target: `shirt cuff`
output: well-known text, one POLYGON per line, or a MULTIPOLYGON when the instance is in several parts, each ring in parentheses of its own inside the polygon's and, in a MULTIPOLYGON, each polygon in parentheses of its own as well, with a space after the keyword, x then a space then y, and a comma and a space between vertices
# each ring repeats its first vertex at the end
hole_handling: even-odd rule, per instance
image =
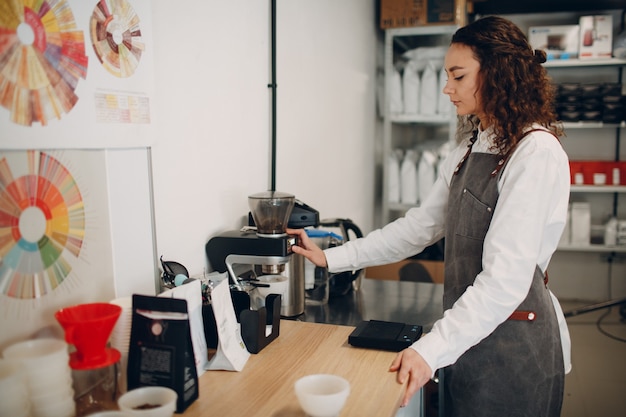
POLYGON ((439 366, 439 356, 438 352, 442 352, 445 349, 443 341, 434 333, 427 333, 414 343, 410 347, 422 356, 431 369, 431 378, 433 378, 439 366))
POLYGON ((330 248, 324 250, 324 252, 326 259, 328 271, 332 273, 339 272, 349 269, 349 261, 347 257, 347 251, 340 246, 336 247, 330 248))

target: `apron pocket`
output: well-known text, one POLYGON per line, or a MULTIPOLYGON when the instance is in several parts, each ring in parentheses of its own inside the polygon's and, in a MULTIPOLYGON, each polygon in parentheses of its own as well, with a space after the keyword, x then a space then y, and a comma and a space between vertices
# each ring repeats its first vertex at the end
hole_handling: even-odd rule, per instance
POLYGON ((457 220, 457 230, 454 231, 457 235, 479 240, 483 240, 489 227, 493 213, 493 208, 487 204, 483 203, 470 189, 464 188, 460 203, 461 207, 459 213, 465 213, 463 217, 457 220))

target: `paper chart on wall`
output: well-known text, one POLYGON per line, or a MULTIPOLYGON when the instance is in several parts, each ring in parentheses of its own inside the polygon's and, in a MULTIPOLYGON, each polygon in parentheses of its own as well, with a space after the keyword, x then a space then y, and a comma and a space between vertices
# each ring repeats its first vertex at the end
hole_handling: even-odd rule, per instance
POLYGON ((11 113, 11 121, 19 125, 30 126, 36 121, 46 126, 50 121, 70 112, 78 100, 75 90, 80 80, 86 78, 88 61, 85 51, 83 33, 78 28, 68 3, 64 2, 52 5, 47 1, 31 7, 14 0, 1 3, 0 23, 2 42, 2 54, 3 58, 0 62, 3 92, 0 103, 11 113))
POLYGON ((104 151, 0 151, 0 319, 3 323, 0 342, 21 337, 28 337, 31 333, 52 323, 52 313, 62 306, 93 300, 106 301, 114 298, 113 267, 105 175, 98 175, 106 169, 104 151))
POLYGON ((154 78, 151 11, 149 0, 100 0, 96 2, 87 2, 80 0, 46 0, 35 2, 27 0, 7 0, 0 3, 0 113, 0 149, 115 148, 149 146, 153 144, 153 137, 151 99, 154 95, 154 78))
POLYGON ((106 70, 115 76, 122 78, 131 76, 139 64, 145 45, 142 39, 142 34, 140 24, 140 19, 128 1, 101 0, 95 7, 91 17, 90 26, 90 37, 96 54, 100 62, 106 70))

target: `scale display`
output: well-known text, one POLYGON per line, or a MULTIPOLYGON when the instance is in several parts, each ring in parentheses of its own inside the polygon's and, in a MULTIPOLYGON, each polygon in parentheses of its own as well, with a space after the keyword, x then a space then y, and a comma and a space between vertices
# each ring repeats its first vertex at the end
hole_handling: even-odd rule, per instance
POLYGON ((82 195, 74 179, 68 169, 56 159, 44 152, 36 151, 29 151, 15 154, 13 158, 4 157, 0 161, 0 292, 10 297, 20 299, 32 299, 41 297, 51 292, 61 285, 72 269, 72 263, 80 254, 85 232, 85 213, 82 195))
POLYGON ((1 0, 0 6, 0 105, 10 111, 12 121, 19 125, 30 126, 36 122, 46 125, 50 120, 59 119, 73 108, 78 101, 78 97, 75 93, 79 80, 86 78, 88 58, 85 54, 85 49, 83 32, 77 29, 73 13, 67 1, 61 0, 33 1, 23 0, 1 0))

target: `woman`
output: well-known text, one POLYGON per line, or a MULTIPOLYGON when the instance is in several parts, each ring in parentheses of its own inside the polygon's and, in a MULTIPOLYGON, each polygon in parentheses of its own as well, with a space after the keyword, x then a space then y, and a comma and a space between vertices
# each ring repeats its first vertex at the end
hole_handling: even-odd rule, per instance
POLYGON ((552 107, 553 92, 544 68, 545 52, 532 50, 523 32, 511 22, 499 17, 485 17, 459 29, 454 35, 444 63, 448 78, 444 91, 455 106, 459 117, 458 139, 461 143, 444 162, 428 199, 399 219, 365 237, 323 252, 310 241, 303 230, 288 230, 300 237, 300 246, 292 249, 313 262, 334 272, 393 262, 412 256, 445 236, 444 316, 420 340, 398 354, 390 367, 400 383, 408 383, 402 406, 439 370, 443 369, 445 414, 451 416, 561 416, 565 369, 569 370, 569 335, 558 303, 547 287, 546 270, 564 229, 568 203, 570 181, 568 159, 557 138, 562 132, 552 107))

